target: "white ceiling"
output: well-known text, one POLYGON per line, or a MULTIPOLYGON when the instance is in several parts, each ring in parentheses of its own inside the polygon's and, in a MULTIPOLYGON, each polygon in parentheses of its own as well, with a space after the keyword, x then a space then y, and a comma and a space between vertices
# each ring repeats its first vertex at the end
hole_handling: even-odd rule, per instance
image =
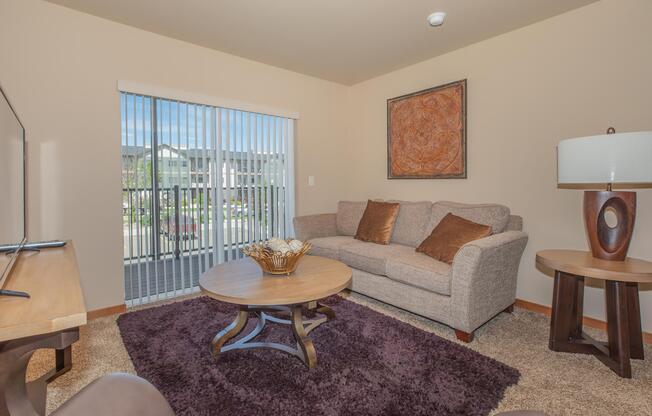
POLYGON ((595 0, 305 0, 49 0, 48 1, 146 30, 290 70, 350 85, 444 53, 536 22, 591 3, 595 0), (433 11, 444 11, 448 14, 444 26, 434 29, 427 24, 426 17, 433 11))

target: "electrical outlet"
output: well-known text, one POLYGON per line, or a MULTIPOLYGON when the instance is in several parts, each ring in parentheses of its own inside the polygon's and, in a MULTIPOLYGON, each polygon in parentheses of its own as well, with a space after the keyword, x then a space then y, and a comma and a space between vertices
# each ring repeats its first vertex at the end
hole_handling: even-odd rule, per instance
POLYGON ((313 176, 308 176, 308 185, 311 186, 315 186, 315 177, 313 176))

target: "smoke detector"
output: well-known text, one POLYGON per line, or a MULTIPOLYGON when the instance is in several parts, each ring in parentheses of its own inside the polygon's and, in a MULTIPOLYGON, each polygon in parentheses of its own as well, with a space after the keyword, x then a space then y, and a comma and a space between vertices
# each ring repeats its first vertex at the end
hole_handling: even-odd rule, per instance
POLYGON ((446 12, 435 12, 431 14, 426 18, 428 22, 431 26, 436 27, 441 26, 444 22, 446 16, 446 12))

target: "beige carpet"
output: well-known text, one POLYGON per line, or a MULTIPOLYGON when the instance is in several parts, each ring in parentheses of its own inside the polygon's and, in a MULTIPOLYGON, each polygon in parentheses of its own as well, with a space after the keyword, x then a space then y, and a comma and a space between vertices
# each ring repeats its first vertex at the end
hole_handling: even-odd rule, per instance
MULTIPOLYGON (((522 377, 518 385, 509 388, 497 411, 529 408, 543 410, 550 415, 629 415, 652 415, 652 349, 648 346, 645 350, 647 361, 633 361, 633 378, 628 380, 618 377, 594 357, 575 354, 554 353, 547 349, 549 322, 547 317, 517 308, 513 314, 502 314, 478 330, 475 341, 467 346, 481 353, 501 361, 520 370, 522 377)), ((134 373, 134 368, 124 348, 115 322, 117 316, 93 320, 81 332, 81 339, 73 347, 73 369, 49 385, 48 396, 48 411, 51 411, 84 386, 101 375, 114 371, 134 373)), ((453 331, 449 328, 358 295, 344 295, 350 299, 455 342, 453 331)), ((39 351, 30 362, 29 379, 44 373, 52 365, 53 351, 39 351)), ((589 333, 599 339, 605 339, 605 333, 588 329, 589 333)))

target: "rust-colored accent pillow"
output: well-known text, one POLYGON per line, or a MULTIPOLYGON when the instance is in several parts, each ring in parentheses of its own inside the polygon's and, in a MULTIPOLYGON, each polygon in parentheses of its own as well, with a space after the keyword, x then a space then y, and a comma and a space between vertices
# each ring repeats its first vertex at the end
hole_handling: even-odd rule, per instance
POLYGON ((417 247, 416 251, 423 253, 440 261, 452 264, 455 255, 464 244, 491 235, 492 230, 491 226, 479 224, 465 219, 455 215, 448 213, 433 230, 431 234, 417 247))
POLYGON ((363 241, 385 245, 389 244, 392 235, 393 229, 400 207, 400 203, 390 203, 368 200, 366 208, 358 226, 357 231, 354 238, 363 241))

